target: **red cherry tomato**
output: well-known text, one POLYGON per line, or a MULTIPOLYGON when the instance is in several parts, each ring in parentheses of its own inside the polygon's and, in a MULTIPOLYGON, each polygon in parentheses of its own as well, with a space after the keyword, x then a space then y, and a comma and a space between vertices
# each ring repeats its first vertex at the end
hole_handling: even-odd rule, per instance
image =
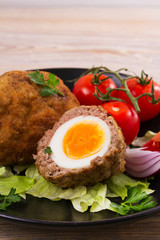
POLYGON ((102 107, 107 110, 107 111, 117 122, 117 123, 121 129, 127 145, 128 145, 134 140, 137 135, 139 131, 140 126, 140 122, 139 117, 137 113, 132 106, 126 103, 118 101, 111 101, 113 102, 109 102, 102 104, 102 107))
POLYGON ((109 88, 116 88, 116 85, 113 80, 109 78, 103 81, 101 81, 107 77, 106 75, 100 75, 99 79, 100 83, 99 85, 94 85, 92 82, 93 74, 89 74, 80 78, 75 84, 73 88, 73 92, 76 97, 79 101, 81 105, 99 105, 103 103, 104 102, 98 99, 93 95, 95 92, 95 86, 97 86, 100 91, 104 94, 106 94, 106 89, 109 88))
POLYGON ((145 147, 145 149, 143 150, 156 151, 160 152, 160 130, 154 137, 142 146, 143 147, 145 147))
MULTIPOLYGON (((136 97, 144 93, 151 93, 152 85, 152 81, 153 83, 154 89, 156 101, 160 95, 160 85, 155 82, 151 80, 147 85, 141 85, 136 78, 132 78, 127 80, 127 85, 133 96, 136 97)), ((144 96, 140 98, 139 97, 138 102, 140 110, 139 114, 140 120, 141 121, 146 121, 153 118, 160 113, 160 101, 159 103, 155 105, 151 103, 146 99, 148 98, 149 100, 152 98, 144 96)), ((122 91, 118 91, 118 93, 117 97, 124 100, 128 103, 132 105, 131 101, 130 100, 126 94, 122 91)))

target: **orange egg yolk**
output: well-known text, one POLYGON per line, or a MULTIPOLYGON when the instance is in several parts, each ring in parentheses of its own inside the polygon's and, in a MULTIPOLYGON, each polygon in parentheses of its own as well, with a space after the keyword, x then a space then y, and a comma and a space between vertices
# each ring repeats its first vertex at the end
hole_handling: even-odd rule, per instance
POLYGON ((85 121, 77 123, 74 124, 66 133, 63 140, 63 149, 66 156, 72 159, 81 159, 92 155, 96 153, 102 149, 105 141, 105 132, 103 127, 99 124, 94 121, 85 120, 85 121))

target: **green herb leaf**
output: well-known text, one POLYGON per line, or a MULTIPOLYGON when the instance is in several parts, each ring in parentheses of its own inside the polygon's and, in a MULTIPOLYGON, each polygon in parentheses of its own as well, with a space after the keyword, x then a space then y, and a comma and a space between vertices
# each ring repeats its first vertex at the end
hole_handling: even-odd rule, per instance
POLYGON ((48 86, 44 86, 41 90, 41 95, 44 96, 48 97, 48 96, 57 94, 57 91, 53 89, 52 89, 48 86))
POLYGON ((46 147, 44 151, 44 153, 46 153, 51 154, 52 152, 51 148, 50 147, 46 147))
POLYGON ((121 215, 127 215, 130 210, 130 207, 128 206, 123 206, 113 202, 111 202, 111 206, 114 210, 116 212, 121 215))
POLYGON ((15 194, 16 190, 17 189, 13 189, 13 187, 7 196, 0 195, 0 210, 6 210, 7 207, 11 205, 11 203, 13 203, 21 201, 21 197, 17 194, 15 194))
POLYGON ((128 193, 128 195, 125 201, 124 200, 125 205, 127 203, 135 203, 147 197, 148 196, 146 192, 142 192, 140 188, 138 191, 137 187, 131 187, 133 188, 129 188, 128 193))
POLYGON ((36 71, 32 73, 29 73, 28 75, 34 83, 41 85, 45 85, 46 84, 44 79, 44 75, 41 73, 39 72, 41 71, 36 71))
POLYGON ((47 97, 51 95, 55 95, 58 94, 62 96, 64 96, 64 94, 57 89, 56 86, 60 85, 59 84, 59 79, 56 79, 55 75, 51 73, 49 73, 49 80, 48 78, 45 82, 44 78, 44 74, 39 71, 34 71, 36 72, 30 73, 28 75, 33 82, 39 85, 42 85, 41 94, 42 96, 46 96, 47 97))
POLYGON ((16 191, 17 190, 12 188, 7 197, 7 200, 11 202, 15 202, 13 203, 18 202, 22 199, 21 198, 18 194, 15 194, 16 191))
POLYGON ((152 196, 148 197, 145 199, 144 199, 138 203, 138 204, 133 206, 133 205, 130 206, 134 211, 139 212, 140 211, 149 209, 153 207, 157 204, 155 201, 151 201, 152 197, 150 197, 152 196))
POLYGON ((120 204, 119 204, 112 202, 111 201, 111 206, 115 212, 119 213, 121 215, 126 215, 132 212, 138 212, 154 207, 157 203, 154 201, 150 201, 152 200, 152 196, 148 196, 148 194, 140 189, 136 186, 128 189, 128 194, 125 200, 125 201, 120 204))

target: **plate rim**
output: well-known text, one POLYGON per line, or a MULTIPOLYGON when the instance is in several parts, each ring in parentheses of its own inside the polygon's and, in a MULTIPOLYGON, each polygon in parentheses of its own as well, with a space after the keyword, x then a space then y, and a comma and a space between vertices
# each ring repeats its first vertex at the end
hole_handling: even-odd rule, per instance
MULTIPOLYGON (((28 223, 45 225, 58 226, 91 226, 95 225, 112 224, 117 223, 134 220, 146 217, 147 216, 154 214, 160 211, 160 203, 158 203, 158 205, 150 209, 139 212, 132 214, 124 216, 121 216, 113 218, 99 220, 81 221, 52 221, 29 218, 19 217, 14 216, 0 212, 0 218, 4 219, 13 220, 11 221, 15 220, 18 222, 28 223)), ((70 71, 74 70, 74 71, 78 70, 83 71, 85 71, 89 68, 77 67, 56 67, 54 68, 48 67, 46 68, 40 68, 25 70, 23 71, 33 71, 37 70, 42 71, 56 70, 57 71, 66 70, 70 70, 70 71)), ((39 198, 31 196, 34 198, 39 198)), ((107 210, 103 210, 101 211, 105 211, 107 210)))
MULTIPOLYGON (((45 225, 58 226, 89 226, 98 225, 111 224, 118 223, 135 220, 138 220, 147 216, 149 216, 159 212, 160 210, 160 205, 157 206, 150 209, 146 210, 136 213, 124 216, 120 216, 115 218, 104 219, 102 220, 84 221, 56 221, 40 220, 21 217, 17 217, 1 213, 0 212, 0 217, 4 219, 13 220, 11 221, 15 220, 18 222, 29 223, 45 225)), ((107 211, 105 210, 104 210, 102 211, 107 211)))

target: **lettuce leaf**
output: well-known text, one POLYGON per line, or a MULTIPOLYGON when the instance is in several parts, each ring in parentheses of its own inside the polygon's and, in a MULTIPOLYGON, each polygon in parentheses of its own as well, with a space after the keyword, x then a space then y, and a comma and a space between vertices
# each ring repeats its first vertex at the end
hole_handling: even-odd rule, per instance
POLYGON ((36 197, 42 198, 43 197, 52 200, 56 201, 62 199, 70 200, 79 197, 81 197, 86 194, 86 187, 84 186, 79 186, 74 188, 70 188, 64 189, 44 179, 39 173, 35 165, 31 165, 26 171, 26 176, 36 181, 32 188, 31 188, 25 193, 32 195, 36 197))
POLYGON ((107 186, 106 184, 98 183, 96 184, 92 187, 79 186, 74 188, 70 188, 64 189, 58 186, 57 185, 47 181, 39 174, 37 169, 35 165, 31 165, 26 171, 26 176, 35 179, 35 184, 25 193, 32 195, 36 197, 43 198, 41 197, 47 198, 53 201, 57 201, 62 199, 71 200, 73 207, 78 211, 83 212, 87 211, 88 208, 91 207, 91 211, 98 211, 95 209, 102 208, 105 204, 106 206, 106 200, 105 198, 107 190, 107 186))
POLYGON ((26 177, 27 176, 18 176, 14 175, 10 177, 0 177, 0 194, 3 195, 8 195, 10 191, 12 188, 16 189, 16 191, 15 193, 19 194, 24 193, 31 188, 34 183, 34 180, 26 177))
POLYGON ((90 212, 98 212, 104 210, 109 210, 114 211, 114 210, 111 205, 112 202, 107 198, 105 198, 104 201, 103 205, 98 204, 100 203, 94 202, 93 205, 91 207, 90 212))
POLYGON ((132 178, 125 174, 119 174, 111 177, 103 183, 98 183, 90 187, 83 186, 79 186, 74 188, 68 188, 64 189, 55 184, 51 183, 46 180, 39 174, 38 170, 34 164, 24 167, 14 166, 12 170, 16 171, 16 175, 13 174, 10 167, 0 167, 0 194, 6 195, 10 192, 11 188, 16 188, 16 193, 20 194, 25 199, 25 194, 29 194, 35 197, 41 198, 45 198, 49 199, 53 201, 58 201, 62 199, 70 200, 73 206, 76 210, 80 212, 84 212, 88 210, 91 212, 96 212, 107 209, 112 211, 116 211, 111 200, 112 198, 119 197, 123 200, 127 197, 129 187, 136 187, 144 191, 148 194, 152 193, 154 191, 149 188, 149 183, 145 180, 140 181, 132 178), (26 169, 24 176, 17 175, 26 169))
POLYGON ((111 200, 107 198, 120 197, 123 199, 127 196, 127 192, 129 187, 138 186, 138 188, 142 190, 147 192, 148 194, 154 192, 148 188, 149 184, 146 180, 142 181, 138 181, 130 177, 125 174, 119 174, 111 177, 104 183, 98 183, 91 187, 79 186, 80 187, 70 188, 64 189, 52 183, 45 180, 39 173, 35 165, 33 164, 27 169, 25 174, 29 178, 34 179, 35 183, 26 193, 32 195, 36 197, 43 198, 41 197, 47 198, 53 201, 57 201, 62 199, 71 200, 73 206, 76 210, 80 212, 86 212, 89 208, 91 212, 97 212, 106 209, 113 211, 115 211, 111 204, 111 200))
POLYGON ((146 179, 140 181, 132 178, 125 174, 119 173, 121 174, 115 175, 111 177, 107 180, 106 179, 106 183, 110 192, 105 196, 110 197, 111 197, 111 193, 115 194, 113 195, 119 197, 121 197, 123 201, 125 197, 127 197, 128 186, 129 187, 139 186, 138 187, 138 188, 144 191, 149 194, 153 192, 153 190, 151 190, 147 187, 149 187, 149 184, 146 179))
POLYGON ((25 173, 26 177, 31 178, 33 178, 36 182, 41 176, 38 171, 38 170, 35 165, 36 164, 32 164, 26 169, 25 173))
POLYGON ((83 212, 87 211, 88 207, 92 206, 91 207, 92 211, 94 207, 95 202, 96 203, 100 206, 103 206, 105 201, 105 198, 107 190, 107 186, 106 184, 98 183, 92 187, 88 187, 87 190, 86 194, 84 196, 77 198, 75 198, 71 200, 74 208, 78 211, 83 212))
POLYGON ((151 131, 147 131, 143 137, 138 137, 132 142, 132 146, 137 147, 141 147, 156 135, 157 133, 151 131))
POLYGON ((8 177, 13 176, 13 174, 10 167, 8 166, 4 166, 0 167, 0 177, 8 177))
POLYGON ((26 176, 18 176, 13 174, 11 168, 12 167, 7 166, 4 166, 0 167, 0 194, 6 196, 8 195, 12 188, 16 189, 16 191, 15 193, 20 195, 21 197, 25 199, 26 197, 26 196, 25 192, 30 189, 29 188, 33 186, 34 182, 34 179, 27 178, 26 176))
POLYGON ((14 164, 13 169, 16 173, 17 174, 19 174, 28 168, 30 165, 15 165, 14 164))
POLYGON ((77 187, 73 189, 71 188, 63 189, 55 184, 52 183, 47 181, 42 177, 40 177, 37 181, 33 186, 33 187, 29 189, 26 193, 32 195, 36 197, 43 198, 41 197, 47 198, 51 200, 55 200, 66 199, 66 200, 75 198, 76 197, 82 197, 86 192, 86 187, 82 186, 77 187))

